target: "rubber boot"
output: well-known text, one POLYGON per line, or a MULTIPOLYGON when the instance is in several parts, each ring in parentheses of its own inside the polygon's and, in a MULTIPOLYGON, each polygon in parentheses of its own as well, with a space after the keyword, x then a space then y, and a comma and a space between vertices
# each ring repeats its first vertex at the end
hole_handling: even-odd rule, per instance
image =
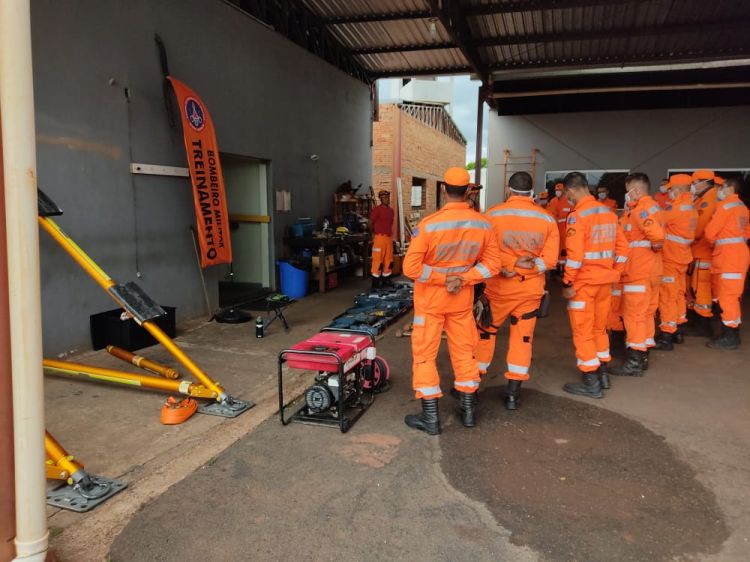
POLYGON ((739 327, 733 328, 724 326, 722 335, 718 338, 711 341, 706 344, 709 347, 713 349, 728 350, 734 350, 738 348, 740 344, 739 327))
POLYGON ((688 323, 686 328, 683 332, 685 336, 692 337, 711 337, 712 333, 711 318, 697 315, 691 327, 690 323, 688 323))
POLYGON ((661 332, 656 339, 656 345, 651 349, 659 351, 672 351, 674 348, 673 342, 674 338, 673 339, 674 334, 671 333, 661 332))
POLYGON ((650 357, 650 349, 646 349, 648 350, 644 352, 640 352, 641 366, 643 372, 647 371, 649 367, 650 357))
POLYGON ((607 390, 611 388, 610 380, 609 378, 608 363, 601 363, 597 371, 597 376, 600 383, 602 389, 607 390))
MULTIPOLYGON (((460 400, 461 396, 461 392, 460 392, 454 388, 451 388, 450 393, 451 396, 457 400, 460 400)), ((480 400, 479 391, 477 390, 474 394, 474 398, 475 404, 479 404, 480 400)))
POLYGON ((591 373, 582 373, 582 382, 578 383, 566 383, 563 387, 563 391, 576 395, 585 396, 598 399, 603 397, 602 388, 596 372, 591 373))
POLYGON ((410 427, 427 433, 430 435, 439 435, 441 431, 437 398, 425 399, 421 399, 422 409, 422 414, 413 414, 405 416, 405 424, 410 427))
POLYGON ((625 332, 613 330, 609 332, 610 352, 613 356, 624 357, 626 349, 625 342, 625 332))
POLYGON ((386 276, 381 277, 381 287, 384 288, 393 288, 394 285, 390 275, 386 276))
POLYGON ((379 277, 373 276, 371 277, 372 281, 371 291, 376 291, 380 288, 381 284, 381 278, 379 277))
POLYGON ((462 422, 463 426, 468 428, 475 427, 476 424, 475 415, 476 400, 475 393, 471 393, 459 392, 460 396, 460 404, 457 413, 462 422))
POLYGON ((520 405, 520 393, 522 381, 513 379, 509 379, 506 385, 505 408, 508 410, 517 410, 520 405))
POLYGON ((642 357, 645 356, 645 352, 642 352, 628 348, 625 362, 620 367, 610 370, 610 374, 617 376, 643 376, 643 370, 642 357))
POLYGON ((672 340, 674 344, 683 344, 684 342, 684 336, 683 331, 681 326, 678 326, 677 330, 676 331, 672 336, 672 340))

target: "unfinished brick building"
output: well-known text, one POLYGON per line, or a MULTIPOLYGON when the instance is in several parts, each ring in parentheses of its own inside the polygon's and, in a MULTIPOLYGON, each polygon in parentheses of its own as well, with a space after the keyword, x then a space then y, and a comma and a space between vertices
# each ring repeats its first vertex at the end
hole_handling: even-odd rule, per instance
MULTIPOLYGON (((436 105, 402 102, 403 103, 381 104, 379 108, 379 120, 374 123, 373 140, 373 187, 376 193, 382 189, 396 192, 396 178, 401 177, 404 215, 411 224, 439 208, 439 190, 442 177, 448 166, 465 166, 466 150, 466 140, 442 105, 436 105), (412 196, 415 185, 421 187, 421 195, 412 196)), ((392 195, 392 205, 396 206, 396 196, 392 195)))

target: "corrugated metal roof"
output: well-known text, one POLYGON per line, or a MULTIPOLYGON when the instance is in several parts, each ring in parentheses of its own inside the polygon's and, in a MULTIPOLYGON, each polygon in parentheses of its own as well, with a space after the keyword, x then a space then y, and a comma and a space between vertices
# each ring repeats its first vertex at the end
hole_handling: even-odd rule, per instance
POLYGON ((716 60, 747 56, 750 51, 750 2, 733 0, 629 0, 443 0, 440 4, 427 0, 303 0, 306 6, 325 22, 332 35, 355 56, 357 61, 374 76, 407 75, 473 71, 478 66, 488 72, 528 67, 580 66, 648 61, 678 62, 692 60, 716 60))

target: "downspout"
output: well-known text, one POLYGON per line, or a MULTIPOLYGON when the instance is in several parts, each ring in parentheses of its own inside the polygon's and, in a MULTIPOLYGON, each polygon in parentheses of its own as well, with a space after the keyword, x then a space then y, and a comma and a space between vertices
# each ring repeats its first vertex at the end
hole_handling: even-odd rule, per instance
POLYGON ((395 104, 394 128, 392 148, 393 152, 392 157, 392 194, 396 204, 394 209, 395 213, 394 228, 393 236, 401 245, 404 241, 402 235, 402 225, 405 219, 402 215, 401 211, 403 207, 401 199, 403 191, 398 189, 402 168, 402 145, 401 141, 402 129, 402 112, 400 104, 395 104))
POLYGON ((45 432, 42 357, 41 302, 37 204, 36 155, 32 65, 30 0, 0 1, 0 107, 3 111, 2 128, 2 144, 4 165, 9 301, 10 305, 12 381, 15 462, 16 546, 16 560, 44 562, 48 545, 46 508, 44 436, 45 432))

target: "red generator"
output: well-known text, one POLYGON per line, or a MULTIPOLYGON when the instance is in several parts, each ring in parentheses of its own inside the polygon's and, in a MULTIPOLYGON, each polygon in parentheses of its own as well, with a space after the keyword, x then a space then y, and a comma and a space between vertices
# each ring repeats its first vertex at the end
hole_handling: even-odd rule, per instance
POLYGON ((278 358, 278 382, 280 417, 283 425, 293 422, 334 427, 338 427, 342 433, 348 431, 374 401, 375 395, 390 388, 388 363, 382 358, 377 356, 373 336, 365 331, 327 328, 308 339, 280 352, 278 358), (283 385, 283 367, 285 363, 291 369, 317 372, 314 382, 301 397, 302 405, 290 416, 286 418, 286 413, 291 404, 285 404, 283 385))

